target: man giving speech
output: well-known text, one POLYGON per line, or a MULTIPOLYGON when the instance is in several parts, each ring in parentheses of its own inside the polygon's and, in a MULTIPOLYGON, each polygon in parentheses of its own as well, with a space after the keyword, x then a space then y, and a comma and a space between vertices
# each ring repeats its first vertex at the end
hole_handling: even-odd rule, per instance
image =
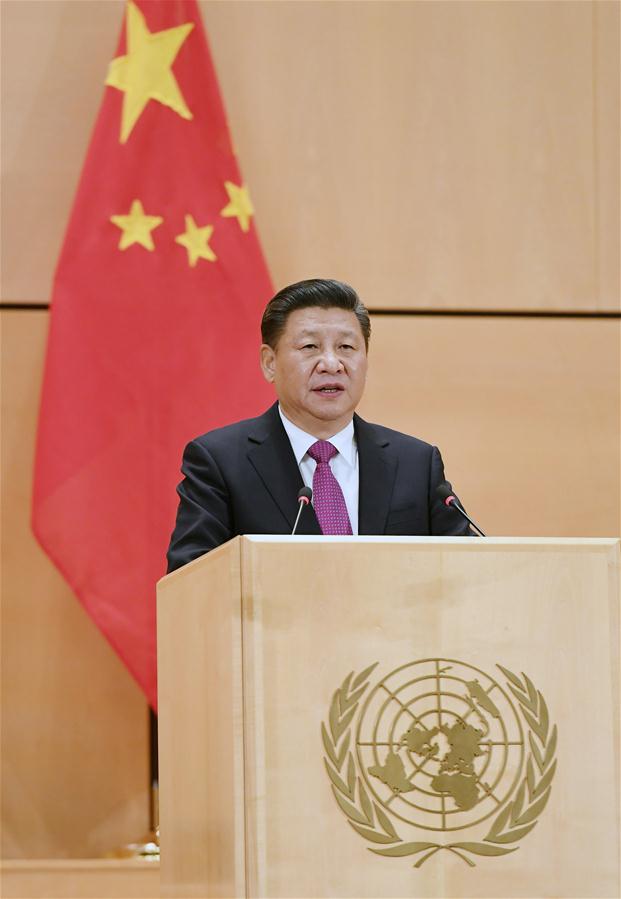
POLYGON ((266 379, 274 385, 278 401, 261 416, 216 429, 190 442, 184 451, 177 518, 168 553, 169 572, 176 569, 239 534, 286 534, 292 531, 297 511, 296 497, 304 484, 313 490, 313 502, 303 509, 297 530, 301 534, 424 535, 469 535, 468 523, 435 494, 445 477, 440 450, 418 439, 361 419, 354 413, 364 391, 370 330, 369 314, 352 287, 336 280, 312 279, 284 287, 269 301, 262 318, 261 368, 266 379))

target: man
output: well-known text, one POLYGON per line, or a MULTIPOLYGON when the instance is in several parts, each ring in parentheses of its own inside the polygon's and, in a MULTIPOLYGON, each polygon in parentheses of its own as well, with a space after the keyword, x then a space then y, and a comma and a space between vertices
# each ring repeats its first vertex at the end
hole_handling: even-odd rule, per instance
POLYGON ((445 476, 439 449, 417 439, 364 421, 354 413, 365 388, 370 322, 368 312, 351 286, 334 280, 313 279, 285 287, 268 303, 262 319, 261 367, 265 378, 275 386, 278 402, 260 417, 217 429, 193 441, 186 447, 182 467, 184 478, 178 488, 179 508, 168 554, 169 572, 242 533, 291 534, 298 508, 297 494, 305 484, 313 489, 313 503, 303 510, 297 534, 468 535, 468 525, 435 494, 445 476))

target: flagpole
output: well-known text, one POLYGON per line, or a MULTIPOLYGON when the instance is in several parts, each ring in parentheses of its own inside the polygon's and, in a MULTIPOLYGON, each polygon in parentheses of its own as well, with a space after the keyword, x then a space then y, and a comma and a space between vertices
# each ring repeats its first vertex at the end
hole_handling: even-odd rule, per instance
POLYGON ((158 744, 158 719, 156 714, 150 706, 149 708, 149 734, 150 756, 149 761, 150 783, 150 830, 155 836, 155 841, 158 846, 158 856, 159 854, 159 767, 158 744))
POLYGON ((104 857, 123 858, 139 858, 156 862, 160 861, 159 830, 159 783, 158 750, 158 721, 156 713, 149 706, 148 717, 149 739, 149 832, 142 841, 125 844, 112 852, 106 853, 104 857))

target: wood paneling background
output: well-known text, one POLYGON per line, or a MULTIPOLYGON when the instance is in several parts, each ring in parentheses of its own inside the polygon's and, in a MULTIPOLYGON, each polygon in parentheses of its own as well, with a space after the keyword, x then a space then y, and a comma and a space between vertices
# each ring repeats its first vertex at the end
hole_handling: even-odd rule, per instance
MULTIPOLYGON (((275 285, 327 273, 353 282, 371 307, 485 309, 619 309, 619 3, 611 2, 488 3, 484 2, 202 2, 201 6, 237 149, 257 208, 258 222, 275 285)), ((4 210, 11 223, 3 240, 4 298, 25 303, 47 298, 65 223, 121 24, 123 7, 118 1, 10 0, 3 2, 3 99, 2 162, 4 210)))
POLYGON ((138 688, 30 533, 30 497, 36 418, 47 325, 46 311, 1 311, 2 332, 2 518, 2 757, 2 852, 4 857, 95 856, 142 837, 149 824, 148 722, 146 704, 138 688))
POLYGON ((327 272, 354 283, 372 307, 499 309, 618 309, 618 82, 618 4, 553 2, 536 3, 417 2, 336 3, 332 2, 204 4, 205 18, 243 166, 255 196, 267 254, 277 284, 327 272))
MULTIPOLYGON (((374 316, 370 376, 361 414, 437 443, 465 503, 489 533, 598 536, 619 533, 619 322, 598 314, 619 311, 619 4, 615 2, 282 2, 201 2, 201 6, 237 150, 254 200, 263 245, 275 285, 318 274, 351 280, 371 309, 400 309, 403 316, 374 316), (523 314, 585 312, 592 318, 493 317, 513 309, 523 314), (423 310, 488 312, 489 317, 407 315, 423 310)), ((2 303, 22 306, 3 313, 3 852, 7 857, 88 856, 142 835, 148 817, 146 707, 138 691, 34 541, 28 527, 33 445, 48 312, 28 307, 49 302, 55 262, 121 25, 124 5, 118 0, 3 0, 2 15, 2 303)))
POLYGON ((500 536, 608 536, 621 534, 619 503, 621 470, 620 445, 620 321, 601 319, 561 319, 393 316, 373 318, 368 384, 359 412, 365 417, 437 444, 442 451, 447 476, 454 484, 469 513, 488 535, 500 536))

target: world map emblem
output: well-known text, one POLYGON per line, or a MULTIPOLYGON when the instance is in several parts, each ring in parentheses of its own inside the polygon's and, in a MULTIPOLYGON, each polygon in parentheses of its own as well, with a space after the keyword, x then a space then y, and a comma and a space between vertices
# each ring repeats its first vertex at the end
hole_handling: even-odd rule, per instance
POLYGON ((417 856, 416 868, 441 850, 451 852, 473 867, 475 856, 502 856, 519 849, 519 841, 534 828, 550 797, 556 766, 557 727, 551 726, 545 698, 525 673, 518 675, 498 664, 493 675, 457 659, 430 658, 408 662, 371 682, 377 662, 358 674, 351 672, 335 692, 322 731, 325 766, 336 802, 354 829, 372 844, 368 847, 378 855, 393 857, 417 856))

